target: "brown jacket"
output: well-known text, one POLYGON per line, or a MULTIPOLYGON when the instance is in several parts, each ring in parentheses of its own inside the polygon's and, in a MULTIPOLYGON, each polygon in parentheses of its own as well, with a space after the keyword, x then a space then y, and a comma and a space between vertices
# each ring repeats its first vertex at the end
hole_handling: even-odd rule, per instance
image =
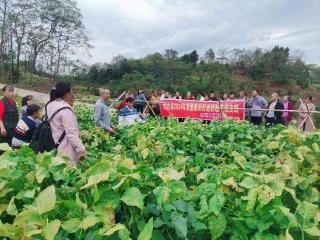
MULTIPOLYGON (((315 130, 314 127, 314 126, 308 117, 308 111, 315 111, 315 106, 313 103, 309 103, 307 104, 303 103, 302 105, 301 103, 298 110, 300 111, 297 123, 297 126, 300 130, 308 132, 312 132, 315 130), (307 118, 306 120, 302 125, 302 123, 306 117, 307 118)), ((313 114, 314 113, 310 113, 310 116, 312 120, 313 114)))

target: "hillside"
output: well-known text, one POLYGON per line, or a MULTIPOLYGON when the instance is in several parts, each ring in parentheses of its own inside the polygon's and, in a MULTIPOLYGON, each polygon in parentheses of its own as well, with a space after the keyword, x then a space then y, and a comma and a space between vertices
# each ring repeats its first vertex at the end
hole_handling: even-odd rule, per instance
MULTIPOLYGON (((296 101, 306 95, 310 95, 313 96, 316 105, 320 105, 320 90, 318 85, 314 84, 310 85, 306 88, 303 88, 297 85, 279 84, 274 83, 269 79, 265 79, 258 81, 250 80, 249 76, 245 75, 239 75, 235 75, 235 81, 236 81, 238 90, 240 90, 242 85, 250 94, 250 90, 256 88, 261 90, 263 95, 267 97, 273 92, 278 92, 282 95, 290 95, 296 101)), ((29 74, 24 74, 21 80, 13 85, 19 88, 30 90, 42 93, 48 93, 54 85, 57 80, 55 80, 51 77, 42 76, 34 75, 32 81, 29 74)), ((109 87, 108 84, 97 84, 80 81, 71 81, 76 95, 82 95, 86 96, 91 95, 96 95, 97 91, 96 89, 100 87, 109 87)), ((8 80, 6 81, 1 81, 0 83, 5 84, 13 84, 8 80)), ((113 97, 117 97, 117 92, 115 93, 111 87, 111 91, 113 91, 113 97)), ((146 89, 150 89, 148 85, 146 85, 146 89)), ((154 90, 160 90, 158 88, 154 90)))

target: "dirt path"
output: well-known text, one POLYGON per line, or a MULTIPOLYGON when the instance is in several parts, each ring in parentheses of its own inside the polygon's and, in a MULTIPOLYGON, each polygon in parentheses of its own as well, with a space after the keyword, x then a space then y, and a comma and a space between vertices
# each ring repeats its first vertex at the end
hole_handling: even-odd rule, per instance
MULTIPOLYGON (((44 103, 48 102, 50 98, 49 95, 50 94, 41 93, 34 91, 27 90, 18 88, 15 87, 15 94, 18 96, 23 97, 29 95, 31 95, 35 97, 36 102, 43 103, 44 103)), ((0 88, 2 89, 5 85, 4 84, 0 84, 0 88)))
MULTIPOLYGON (((30 95, 34 96, 36 102, 44 104, 48 102, 50 98, 49 94, 42 93, 35 91, 28 90, 24 89, 18 88, 15 87, 15 94, 20 97, 24 97, 25 96, 30 95)), ((75 104, 80 105, 86 105, 92 107, 93 105, 88 103, 84 103, 76 101, 75 104)), ((0 84, 0 89, 1 89, 5 86, 4 84, 0 84)))

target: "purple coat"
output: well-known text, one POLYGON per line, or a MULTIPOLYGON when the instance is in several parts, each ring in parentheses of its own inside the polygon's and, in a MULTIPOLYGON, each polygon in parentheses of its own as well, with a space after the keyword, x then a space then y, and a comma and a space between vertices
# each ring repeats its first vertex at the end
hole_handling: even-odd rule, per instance
MULTIPOLYGON (((57 114, 50 122, 50 124, 52 131, 52 135, 55 142, 57 142, 60 137, 63 133, 63 131, 66 131, 66 135, 61 143, 58 148, 58 152, 59 152, 66 156, 70 158, 72 165, 75 165, 79 160, 79 153, 85 150, 84 146, 80 140, 79 131, 78 125, 75 113, 69 109, 64 109, 57 114)), ((70 105, 61 99, 57 99, 47 105, 47 114, 49 119, 55 111, 63 107, 71 107, 70 105)))

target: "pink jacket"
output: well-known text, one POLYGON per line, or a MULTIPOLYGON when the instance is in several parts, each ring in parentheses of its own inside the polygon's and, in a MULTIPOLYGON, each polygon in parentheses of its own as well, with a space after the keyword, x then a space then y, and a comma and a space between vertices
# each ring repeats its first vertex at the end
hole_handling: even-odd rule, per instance
MULTIPOLYGON (((54 141, 57 142, 60 137, 63 133, 63 131, 67 131, 65 137, 61 143, 58 148, 58 152, 60 152, 64 155, 70 158, 72 165, 75 165, 79 160, 78 153, 85 150, 85 149, 80 139, 79 134, 79 130, 77 121, 75 113, 69 109, 64 109, 57 114, 50 122, 50 124, 54 141)), ((70 105, 61 99, 57 99, 47 105, 47 109, 48 119, 52 116, 55 111, 63 107, 71 107, 70 105)))

